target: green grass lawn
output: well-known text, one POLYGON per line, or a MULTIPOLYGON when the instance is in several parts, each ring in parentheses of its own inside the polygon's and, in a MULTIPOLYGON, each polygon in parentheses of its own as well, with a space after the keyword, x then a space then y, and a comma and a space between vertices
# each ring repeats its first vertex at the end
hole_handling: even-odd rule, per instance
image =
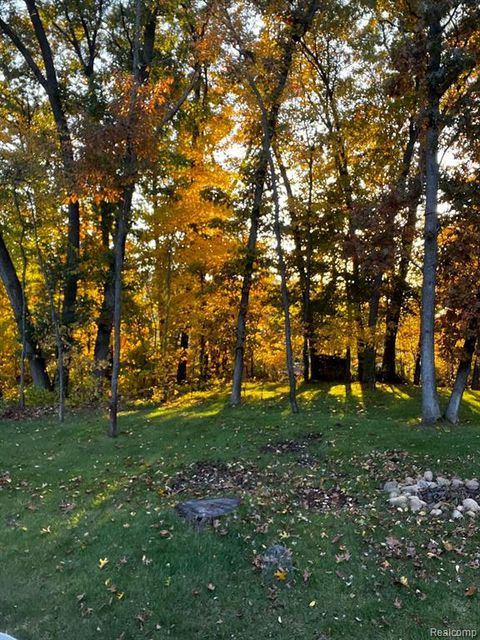
POLYGON ((0 467, 0 628, 23 640, 92 639, 254 640, 407 639, 430 638, 430 629, 480 629, 480 597, 472 587, 480 587, 479 525, 466 519, 458 523, 387 511, 381 487, 385 481, 425 471, 480 477, 480 394, 469 393, 459 427, 418 428, 419 392, 408 387, 385 387, 365 396, 356 384, 349 391, 343 386, 312 386, 300 388, 301 415, 290 415, 285 388, 277 385, 247 386, 245 404, 236 410, 226 407, 227 391, 191 395, 167 406, 135 409, 121 414, 119 439, 107 438, 107 417, 100 413, 72 413, 62 427, 52 418, 1 422, 0 467), (237 513, 199 532, 178 518, 172 508, 181 498, 222 495, 238 495, 243 499, 237 513), (274 542, 290 548, 296 570, 294 584, 267 584, 253 564, 256 556, 274 542), (327 498, 325 509, 314 498, 322 491, 327 498), (267 445, 290 440, 280 448, 267 445))

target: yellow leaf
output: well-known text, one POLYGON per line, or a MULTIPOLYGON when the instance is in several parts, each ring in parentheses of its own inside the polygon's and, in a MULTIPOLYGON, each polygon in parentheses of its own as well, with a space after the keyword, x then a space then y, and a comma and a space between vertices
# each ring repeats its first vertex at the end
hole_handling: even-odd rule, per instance
POLYGON ((106 556, 104 559, 100 558, 98 562, 98 566, 101 570, 102 569, 108 564, 108 559, 106 556))
POLYGON ((408 578, 405 576, 401 576, 399 580, 399 582, 402 586, 409 587, 409 585, 408 578))
POLYGON ((312 608, 316 606, 316 600, 312 600, 309 604, 309 607, 312 608))
POLYGON ((119 600, 123 599, 124 596, 124 592, 117 592, 116 595, 117 599, 119 600))
POLYGON ((274 572, 274 576, 280 581, 285 581, 287 577, 288 574, 284 569, 280 568, 278 570, 274 572))

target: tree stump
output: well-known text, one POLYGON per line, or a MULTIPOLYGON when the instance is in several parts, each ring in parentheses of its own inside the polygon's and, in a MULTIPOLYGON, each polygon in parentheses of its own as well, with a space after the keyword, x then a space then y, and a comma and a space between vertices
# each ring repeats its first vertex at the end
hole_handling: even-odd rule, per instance
POLYGON ((207 522, 213 522, 214 519, 233 512, 239 506, 240 499, 236 497, 218 497, 220 498, 198 499, 194 499, 177 504, 175 508, 178 514, 190 522, 198 529, 203 528, 207 522))

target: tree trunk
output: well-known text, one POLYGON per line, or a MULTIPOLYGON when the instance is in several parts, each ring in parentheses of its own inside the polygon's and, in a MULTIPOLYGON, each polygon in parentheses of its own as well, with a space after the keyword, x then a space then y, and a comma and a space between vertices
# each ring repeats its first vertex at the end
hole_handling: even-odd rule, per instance
MULTIPOLYGON (((125 259, 125 247, 132 206, 133 193, 135 188, 133 184, 124 189, 123 200, 118 210, 117 225, 117 231, 115 235, 114 258, 114 280, 113 327, 115 336, 113 350, 110 407, 110 436, 115 439, 118 434, 117 422, 118 406, 118 380, 120 373, 121 341, 122 306, 123 280, 123 266, 125 259)), ((130 174, 135 161, 131 149, 128 149, 126 162, 127 168, 125 174, 130 174)))
MULTIPOLYGON (((232 389, 230 400, 231 406, 237 406, 241 401, 241 390, 244 361, 246 330, 246 323, 251 285, 256 255, 256 247, 261 211, 261 206, 268 166, 268 161, 264 144, 257 157, 257 162, 253 182, 254 191, 250 219, 250 229, 244 264, 242 287, 237 322, 232 389)), ((270 107, 267 118, 267 138, 266 142, 270 148, 275 133, 282 96, 293 60, 293 54, 298 43, 309 28, 318 10, 319 4, 318 0, 306 1, 303 13, 299 11, 291 16, 289 37, 285 41, 284 49, 278 64, 278 71, 275 84, 270 94, 270 107)))
POLYGON ((473 368, 472 378, 471 383, 471 389, 474 390, 479 390, 480 388, 480 367, 478 362, 478 358, 476 356, 473 368))
POLYGON ((187 381, 187 350, 189 346, 189 336, 186 332, 182 331, 180 337, 180 348, 181 350, 180 357, 177 368, 177 374, 176 376, 177 384, 181 384, 187 381))
MULTIPOLYGON (((126 240, 131 211, 134 188, 133 184, 125 188, 122 202, 118 212, 117 221, 117 228, 114 249, 114 346, 113 352, 111 386, 110 417, 110 428, 109 433, 111 437, 117 437, 118 433, 117 421, 118 413, 118 386, 121 358, 121 324, 122 306, 123 272, 126 240)), ((131 173, 134 160, 132 152, 129 147, 126 162, 127 167, 126 174, 131 173)))
POLYGON ((65 415, 65 399, 66 395, 64 370, 64 348, 59 315, 55 305, 55 292, 43 256, 39 243, 37 219, 35 204, 31 198, 31 213, 33 226, 35 246, 40 270, 43 276, 49 304, 52 325, 54 333, 57 355, 58 387, 59 400, 58 403, 58 411, 59 421, 63 424, 65 415))
POLYGON ((381 272, 376 275, 373 283, 372 292, 369 302, 369 313, 367 325, 368 336, 366 341, 362 341, 361 346, 362 347, 358 354, 359 368, 359 377, 361 384, 370 389, 374 389, 376 381, 376 348, 374 342, 374 334, 377 323, 383 273, 381 272))
POLYGON ((242 287, 237 321, 233 376, 230 402, 231 406, 238 406, 241 401, 241 390, 244 360, 246 333, 246 323, 250 292, 256 255, 256 247, 260 217, 261 206, 267 167, 267 160, 262 148, 258 156, 257 167, 255 173, 253 202, 250 217, 250 229, 244 264, 242 287))
POLYGON ((200 371, 199 378, 200 384, 200 388, 204 389, 209 377, 209 354, 207 350, 207 341, 205 335, 201 333, 200 338, 200 352, 199 357, 200 371))
POLYGON ((21 214, 20 205, 17 192, 14 189, 14 195, 15 205, 21 228, 21 233, 19 245, 22 259, 22 272, 21 287, 22 291, 21 326, 21 345, 20 368, 19 401, 19 406, 20 410, 25 410, 25 368, 26 346, 26 323, 27 319, 26 284, 27 262, 27 256, 25 250, 24 243, 26 231, 25 223, 21 214))
POLYGON ((282 162, 278 150, 276 150, 276 157, 282 179, 287 195, 294 245, 294 258, 299 278, 301 297, 301 310, 303 325, 303 346, 302 353, 304 382, 308 383, 312 377, 311 372, 313 356, 315 351, 314 344, 314 332, 313 315, 311 309, 311 279, 313 248, 313 236, 311 232, 311 224, 313 181, 313 148, 311 148, 309 159, 309 181, 306 224, 304 231, 306 239, 305 251, 302 245, 301 224, 297 211, 292 187, 286 168, 282 162))
MULTIPOLYGON (((74 167, 74 155, 72 139, 63 101, 62 93, 58 81, 52 50, 35 0, 25 0, 26 5, 40 50, 45 71, 45 77, 33 62, 33 70, 47 94, 54 119, 60 145, 63 169, 67 192, 68 206, 68 225, 64 288, 61 321, 64 328, 62 338, 66 356, 71 349, 73 339, 72 328, 76 318, 76 303, 79 277, 78 264, 80 241, 80 213, 79 204, 75 190, 74 167)), ((68 386, 69 368, 64 357, 64 370, 62 374, 66 392, 68 386)), ((27 63, 32 65, 27 58, 27 63)))
POLYGON ((413 382, 414 386, 419 386, 421 381, 421 353, 420 344, 415 358, 415 359, 413 382))
POLYGON ((427 72, 428 86, 428 125, 426 137, 425 159, 426 177, 426 193, 424 239, 424 252, 421 315, 421 371, 422 393, 422 422, 427 425, 435 423, 441 416, 438 399, 436 383, 434 340, 436 284, 438 217, 437 206, 439 177, 438 148, 440 111, 439 106, 440 95, 438 87, 441 61, 442 31, 440 20, 440 10, 430 5, 428 38, 429 60, 427 72))
POLYGON ((4 241, 3 236, 0 231, 0 275, 6 290, 16 322, 19 334, 22 338, 25 344, 25 356, 28 361, 33 383, 36 387, 51 391, 51 385, 48 374, 46 370, 46 364, 40 348, 35 338, 35 331, 30 313, 26 304, 24 313, 22 313, 24 294, 21 284, 19 280, 9 253, 4 241), (23 331, 23 326, 25 322, 25 331, 23 331))
POLYGON ((399 381, 396 369, 396 343, 400 319, 407 289, 407 278, 411 257, 417 217, 417 211, 421 195, 421 183, 420 176, 417 176, 411 194, 411 202, 409 203, 407 217, 401 236, 401 254, 398 273, 394 275, 393 290, 386 313, 386 327, 382 367, 383 381, 394 384, 399 381))
POLYGON ((102 305, 97 322, 97 332, 94 350, 94 375, 99 381, 102 379, 109 379, 111 372, 111 355, 110 344, 113 325, 114 307, 114 261, 110 247, 111 219, 110 205, 103 202, 100 206, 102 241, 103 249, 108 261, 108 266, 103 287, 102 305))
MULTIPOLYGON (((274 229, 276 240, 276 248, 281 284, 282 306, 284 315, 285 337, 286 361, 289 384, 289 396, 292 413, 298 413, 299 411, 296 394, 296 383, 292 343, 290 313, 289 296, 288 290, 286 268, 282 244, 282 238, 280 218, 280 208, 279 197, 277 187, 277 182, 273 158, 270 147, 267 151, 269 158, 269 162, 272 185, 272 189, 274 204, 274 229)), ((263 133, 267 138, 267 130, 263 133)))
POLYGON ((463 348, 454 384, 445 413, 446 420, 453 424, 457 424, 460 405, 463 394, 467 383, 477 339, 477 335, 472 335, 465 339, 463 348))

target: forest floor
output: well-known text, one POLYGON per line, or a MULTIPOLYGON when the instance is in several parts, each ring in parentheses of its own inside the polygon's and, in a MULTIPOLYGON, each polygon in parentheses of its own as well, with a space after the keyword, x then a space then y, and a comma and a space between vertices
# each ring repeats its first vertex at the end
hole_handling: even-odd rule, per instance
POLYGON ((0 628, 23 640, 96 639, 255 640, 417 639, 433 637, 430 630, 480 630, 480 578, 479 519, 455 522, 388 510, 382 486, 387 481, 430 470, 449 476, 480 477, 480 394, 468 393, 460 427, 418 428, 419 391, 408 387, 381 386, 375 393, 363 393, 358 385, 300 387, 301 414, 291 416, 284 387, 277 385, 247 385, 244 406, 233 410, 227 406, 227 391, 191 394, 167 406, 134 408, 121 414, 119 439, 108 439, 106 416, 95 412, 70 414, 63 427, 50 417, 0 423, 0 628), (236 513, 199 532, 179 518, 172 508, 181 499, 235 494, 243 500, 236 513), (276 577, 274 586, 263 580, 255 558, 274 542, 291 549, 296 579, 288 585, 276 577))

